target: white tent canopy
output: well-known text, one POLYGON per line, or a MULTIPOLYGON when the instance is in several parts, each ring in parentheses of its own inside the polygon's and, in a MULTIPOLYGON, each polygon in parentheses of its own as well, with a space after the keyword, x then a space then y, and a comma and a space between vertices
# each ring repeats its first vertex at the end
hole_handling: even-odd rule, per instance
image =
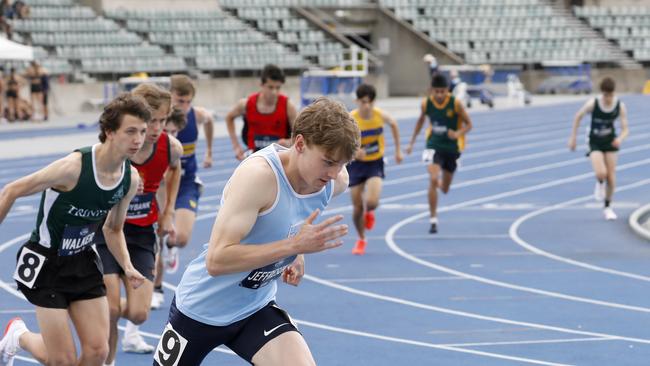
POLYGON ((0 60, 32 60, 34 57, 33 49, 32 47, 13 42, 5 38, 0 37, 0 60))

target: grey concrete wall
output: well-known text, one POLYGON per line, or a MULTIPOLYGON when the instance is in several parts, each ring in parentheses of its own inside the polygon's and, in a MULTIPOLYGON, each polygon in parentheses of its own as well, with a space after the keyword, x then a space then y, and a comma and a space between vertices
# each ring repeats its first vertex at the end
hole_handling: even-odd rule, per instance
MULTIPOLYGON (((615 68, 603 68, 599 69, 592 69, 591 74, 591 78, 593 85, 594 91, 597 92, 599 83, 604 77, 609 76, 613 78, 616 82, 616 91, 622 93, 641 93, 644 84, 648 77, 648 71, 643 69, 637 70, 631 70, 615 68)), ((547 72, 542 70, 531 70, 522 72, 521 79, 527 90, 531 91, 535 91, 542 82, 546 78, 552 75, 547 72)))
MULTIPOLYGON (((256 77, 242 77, 240 78, 227 78, 200 80, 196 80, 197 93, 194 103, 215 110, 222 115, 240 99, 260 89, 260 79, 256 77)), ((65 115, 75 114, 94 104, 98 105, 104 97, 105 83, 88 83, 60 84, 55 80, 51 81, 52 90, 50 99, 52 108, 56 108, 65 115)), ((289 96, 291 100, 296 106, 300 108, 300 77, 287 77, 282 91, 289 96)), ((388 96, 388 83, 386 75, 369 75, 365 81, 374 85, 377 89, 379 98, 384 98, 388 96)), ((26 89, 22 95, 29 96, 26 89)))
POLYGON ((458 62, 442 52, 433 45, 432 41, 408 29, 408 27, 381 11, 377 11, 377 21, 371 35, 374 44, 377 48, 382 39, 387 39, 391 50, 387 55, 380 56, 383 62, 383 72, 388 75, 389 91, 390 96, 404 96, 425 95, 429 82, 429 74, 428 67, 423 61, 423 56, 429 52, 437 58, 439 64, 458 64, 458 62))

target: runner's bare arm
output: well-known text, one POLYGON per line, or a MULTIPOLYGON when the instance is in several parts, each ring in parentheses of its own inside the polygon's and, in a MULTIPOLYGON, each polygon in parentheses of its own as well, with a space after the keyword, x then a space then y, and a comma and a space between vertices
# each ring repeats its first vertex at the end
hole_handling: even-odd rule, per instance
POLYGON ((346 167, 343 167, 339 173, 335 181, 334 191, 333 193, 333 197, 335 197, 344 192, 347 188, 349 184, 349 175, 346 167))
POLYGON ((279 139, 278 143, 281 145, 288 147, 291 146, 291 133, 293 129, 293 125, 296 117, 297 116, 297 112, 296 108, 290 100, 287 100, 287 116, 290 128, 288 137, 279 139))
POLYGON ((629 125, 627 115, 627 108, 621 101, 620 110, 621 132, 618 138, 619 138, 621 142, 622 140, 626 139, 629 134, 629 125))
POLYGON ((52 188, 62 191, 69 191, 73 189, 77 183, 81 170, 81 153, 74 152, 61 159, 54 161, 49 165, 42 169, 29 175, 7 184, 0 192, 0 224, 3 221, 16 199, 52 188))
POLYGON ((410 155, 413 149, 417 136, 419 133, 424 123, 426 116, 426 106, 425 102, 423 102, 421 108, 421 112, 415 125, 413 134, 409 144, 407 147, 406 154, 410 155))
POLYGON ((462 127, 457 131, 457 138, 466 135, 473 127, 472 121, 463 104, 460 100, 456 100, 459 116, 462 121, 462 127))
POLYGON ((397 164, 400 164, 403 158, 401 149, 399 129, 397 122, 392 116, 387 113, 382 111, 382 116, 384 123, 390 126, 394 141, 395 145, 395 159, 397 164))
POLYGON ((137 170, 131 166, 131 184, 127 193, 109 212, 103 227, 103 232, 107 246, 111 253, 122 269, 134 288, 139 287, 145 278, 138 272, 134 268, 131 262, 123 230, 124 223, 129 204, 136 194, 137 189, 140 179, 137 170))
POLYGON ((214 131, 214 121, 212 116, 210 112, 206 109, 202 107, 195 107, 199 123, 203 125, 206 142, 206 151, 203 163, 204 168, 208 168, 212 166, 212 151, 214 131))
POLYGON ((236 158, 240 160, 244 158, 243 150, 239 142, 235 129, 235 119, 240 116, 244 115, 246 106, 246 100, 245 98, 238 101, 236 105, 229 111, 225 118, 227 129, 236 158))
POLYGON ((316 225, 312 224, 319 212, 317 210, 306 220, 298 234, 294 237, 257 245, 246 245, 240 243, 251 230, 257 219, 259 213, 272 206, 278 190, 275 175, 266 161, 260 158, 255 158, 248 161, 236 170, 228 185, 223 204, 219 211, 213 227, 206 258, 206 267, 209 274, 214 276, 256 269, 296 254, 316 252, 340 246, 342 242, 338 238, 347 233, 347 225, 332 225, 342 219, 341 215, 331 217, 316 225), (273 188, 260 190, 260 186, 273 188))
POLYGON ((183 151, 182 144, 175 138, 170 135, 171 161, 164 178, 164 187, 160 187, 165 190, 165 200, 159 221, 160 232, 164 235, 169 233, 173 238, 175 234, 173 224, 175 209, 175 204, 180 184, 181 172, 180 156, 182 155, 183 151))
POLYGON ((595 104, 593 99, 588 100, 576 114, 572 126, 572 131, 568 143, 570 150, 575 150, 576 146, 576 137, 579 126, 581 121, 585 114, 590 113, 593 109, 595 104))

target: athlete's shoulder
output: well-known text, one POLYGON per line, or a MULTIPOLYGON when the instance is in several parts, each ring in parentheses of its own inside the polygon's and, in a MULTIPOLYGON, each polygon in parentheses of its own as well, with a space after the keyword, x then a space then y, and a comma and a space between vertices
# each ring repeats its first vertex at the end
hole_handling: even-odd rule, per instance
POLYGON ((66 156, 55 161, 49 166, 50 170, 54 173, 61 176, 69 176, 78 177, 81 171, 83 165, 82 160, 82 151, 74 151, 66 156))
POLYGON ((182 155, 183 149, 182 143, 175 137, 170 135, 169 135, 167 135, 167 136, 169 143, 170 148, 173 152, 177 152, 182 155))
POLYGON ((428 104, 430 100, 430 97, 426 96, 428 97, 424 97, 421 102, 421 108, 423 112, 426 111, 428 104))
POLYGON ((261 155, 255 155, 244 160, 235 170, 228 184, 228 190, 231 195, 234 190, 239 195, 243 194, 246 195, 258 196, 255 200, 265 201, 273 198, 268 193, 276 191, 268 188, 276 185, 276 176, 268 161, 261 155), (259 188, 264 187, 264 189, 259 188))

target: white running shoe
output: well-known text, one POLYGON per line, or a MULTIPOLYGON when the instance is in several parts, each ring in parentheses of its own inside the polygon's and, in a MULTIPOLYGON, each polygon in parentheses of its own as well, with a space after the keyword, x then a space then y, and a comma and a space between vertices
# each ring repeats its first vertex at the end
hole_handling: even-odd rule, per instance
POLYGON ((164 294, 155 290, 154 291, 152 296, 151 305, 151 309, 152 309, 156 310, 160 308, 164 302, 164 294))
POLYGON ((16 354, 20 349, 19 340, 20 335, 27 331, 27 329, 21 318, 17 317, 10 320, 5 329, 4 335, 0 343, 0 366, 12 366, 14 362, 14 358, 16 354))
POLYGON ((617 216, 611 207, 606 207, 603 212, 604 214, 605 219, 609 221, 610 220, 616 220, 617 218, 617 216))
POLYGON ((127 353, 132 353, 145 354, 154 352, 155 347, 146 343, 138 331, 130 334, 126 334, 126 331, 122 340, 122 350, 127 353))
POLYGON ((169 248, 165 256, 164 261, 166 272, 172 274, 178 270, 179 266, 179 248, 174 246, 169 248))
POLYGON ((599 202, 605 200, 606 190, 605 184, 606 183, 597 181, 594 190, 594 199, 599 202))

